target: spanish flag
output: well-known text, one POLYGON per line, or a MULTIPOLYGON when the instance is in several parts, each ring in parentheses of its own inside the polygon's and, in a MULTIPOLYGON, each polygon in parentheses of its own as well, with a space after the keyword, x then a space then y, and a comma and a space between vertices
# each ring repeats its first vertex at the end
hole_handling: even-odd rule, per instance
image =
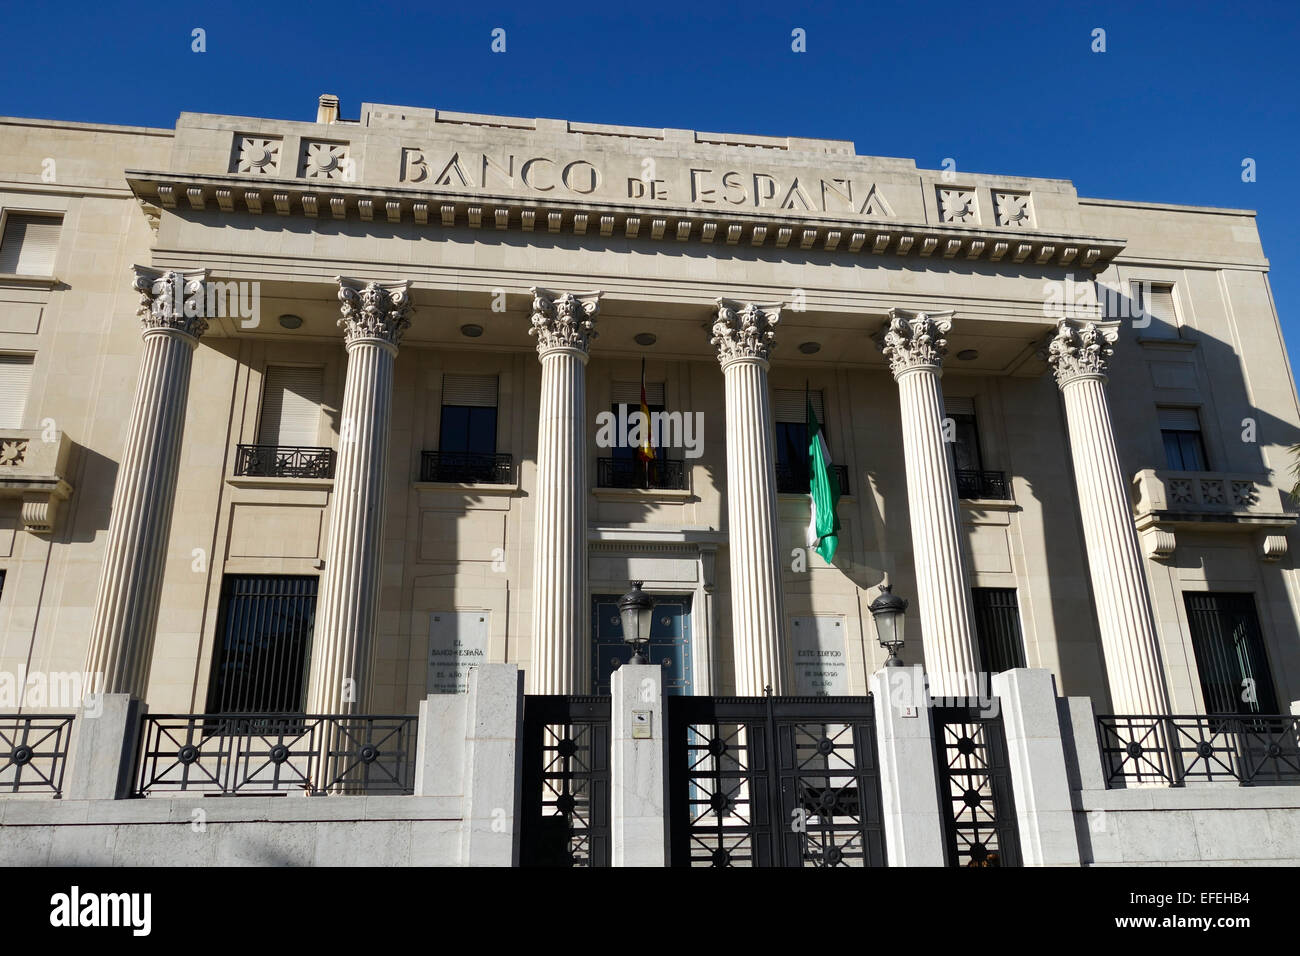
POLYGON ((643 357, 641 375, 640 404, 640 411, 643 417, 642 443, 638 451, 638 458, 645 463, 655 459, 655 455, 651 442, 651 433, 650 426, 651 420, 646 398, 645 377, 645 360, 643 357))

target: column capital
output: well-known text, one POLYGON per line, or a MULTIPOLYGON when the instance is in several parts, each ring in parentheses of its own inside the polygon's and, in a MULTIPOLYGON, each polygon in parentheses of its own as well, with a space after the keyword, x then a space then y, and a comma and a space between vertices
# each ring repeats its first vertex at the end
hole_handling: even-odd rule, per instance
POLYGON ((876 344, 888 360, 895 380, 908 371, 921 368, 939 369, 948 350, 945 336, 951 329, 954 312, 913 312, 896 308, 890 310, 888 323, 876 337, 876 344))
POLYGON ((137 313, 144 327, 143 334, 147 335, 154 332, 176 332, 196 341, 206 332, 208 325, 206 318, 206 286, 209 270, 163 270, 134 264, 133 288, 141 295, 137 313))
POLYGON ((341 304, 342 317, 336 323, 345 330, 344 338, 346 348, 361 340, 377 340, 395 349, 409 325, 413 309, 410 303, 409 281, 382 283, 339 276, 335 278, 339 286, 338 298, 341 304))
POLYGON ((779 322, 782 303, 764 306, 752 302, 744 303, 720 297, 715 300, 715 317, 711 329, 710 344, 717 348, 719 362, 724 369, 734 361, 748 359, 767 361, 775 344, 775 327, 779 322))
POLYGON ((531 287, 533 306, 529 335, 536 336, 539 356, 556 349, 575 349, 587 354, 592 340, 599 336, 595 324, 602 290, 583 293, 556 292, 540 287, 531 287))
POLYGON ((1113 352, 1112 347, 1118 338, 1119 321, 1085 321, 1061 318, 1058 322, 1057 328, 1044 343, 1038 353, 1051 367, 1059 387, 1084 379, 1105 379, 1109 359, 1113 352))

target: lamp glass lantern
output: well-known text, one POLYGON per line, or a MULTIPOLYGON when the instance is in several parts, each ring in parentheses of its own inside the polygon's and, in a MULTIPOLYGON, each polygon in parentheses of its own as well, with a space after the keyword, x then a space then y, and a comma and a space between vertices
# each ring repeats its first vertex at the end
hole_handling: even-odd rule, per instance
POLYGON ((906 600, 892 593, 892 586, 887 574, 880 586, 880 594, 869 606, 880 645, 888 650, 890 656, 885 666, 902 666, 902 661, 897 657, 898 651, 904 642, 905 614, 909 604, 906 600))
POLYGON ((622 622, 623 640, 634 650, 629 664, 644 664, 649 663, 644 651, 649 642, 653 615, 653 603, 649 595, 642 590, 643 581, 631 581, 631 589, 619 600, 619 611, 622 622))

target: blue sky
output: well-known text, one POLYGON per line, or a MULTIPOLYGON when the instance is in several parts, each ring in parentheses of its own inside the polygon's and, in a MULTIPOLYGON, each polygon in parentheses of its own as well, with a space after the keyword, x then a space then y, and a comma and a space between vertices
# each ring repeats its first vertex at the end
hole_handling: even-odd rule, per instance
POLYGON ((0 115, 170 127, 182 110, 311 120, 319 93, 338 93, 345 117, 356 118, 361 101, 610 123, 854 140, 859 153, 908 157, 934 169, 948 156, 963 170, 1071 179, 1084 196, 1255 209, 1292 363, 1300 368, 1300 225, 1293 169, 1300 156, 1300 9, 1295 3, 1201 4, 1004 2, 996 4, 890 3, 795 4, 557 3, 397 4, 320 1, 313 4, 177 3, 156 6, 69 2, 44 7, 0 1, 0 30, 10 54, 0 59, 0 115), (791 30, 806 30, 807 53, 791 52, 791 30), (207 52, 191 52, 191 29, 205 29, 207 52), (491 30, 506 30, 506 53, 491 53, 491 30), (1106 53, 1091 52, 1093 29, 1106 30, 1106 53), (1256 160, 1257 181, 1242 182, 1242 159, 1256 160))

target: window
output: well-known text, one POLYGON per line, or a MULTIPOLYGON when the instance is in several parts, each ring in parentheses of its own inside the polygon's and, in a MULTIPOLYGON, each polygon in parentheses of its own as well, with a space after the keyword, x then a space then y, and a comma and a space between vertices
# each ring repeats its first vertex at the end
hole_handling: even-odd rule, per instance
POLYGON ((1158 407, 1158 417, 1165 453, 1167 469, 1182 471, 1204 471, 1208 470, 1198 413, 1195 408, 1158 407))
POLYGON ((0 428, 22 428, 29 392, 33 366, 33 355, 0 355, 0 428))
POLYGON ((264 380, 261 417, 259 423, 258 444, 265 446, 318 446, 319 435, 323 374, 323 369, 316 367, 267 366, 264 380))
POLYGON ((508 483, 511 471, 510 456, 496 454, 497 425, 498 377, 494 375, 464 375, 448 374, 443 377, 438 451, 425 451, 422 457, 421 480, 458 483, 508 483))
MULTIPOLYGON (((685 475, 682 461, 672 459, 666 447, 656 446, 654 450, 655 458, 649 462, 641 460, 638 447, 634 445, 616 445, 609 449, 610 456, 598 459, 597 487, 661 489, 685 489, 685 475)), ((641 409, 641 381, 619 382, 611 382, 611 411, 620 422, 641 409)), ((645 385, 646 407, 651 416, 666 411, 665 383, 647 381, 645 385)), ((629 425, 626 435, 632 435, 632 429, 629 425)), ((660 440, 670 436, 660 434, 660 440)))
POLYGON ((303 713, 309 652, 314 620, 318 582, 315 576, 226 575, 223 584, 215 650, 207 703, 207 713, 303 713))
POLYGON ((15 274, 48 276, 52 274, 62 221, 60 216, 12 212, 4 217, 3 235, 0 239, 0 274, 15 274))
POLYGON ((984 470, 980 438, 973 397, 951 397, 944 400, 944 415, 952 424, 945 424, 944 435, 950 439, 959 499, 1009 499, 1009 494, 1004 473, 984 470))
POLYGON ((1130 296, 1133 306, 1132 313, 1138 322, 1150 322, 1137 330, 1143 338, 1179 338, 1179 326, 1175 305, 1173 285, 1156 283, 1145 280, 1130 281, 1130 296))
POLYGON ((1278 714, 1278 704, 1257 617, 1253 594, 1243 593, 1184 592, 1190 632, 1207 714, 1278 714))
MULTIPOLYGON (((810 487, 807 416, 807 402, 811 402, 818 421, 825 428, 826 421, 822 390, 786 389, 773 389, 773 398, 777 483, 779 493, 807 494, 810 487)), ((841 474, 841 494, 847 494, 846 473, 841 474)))
POLYGON ((991 674, 1026 666, 1020 624, 1016 589, 973 588, 973 599, 978 647, 983 669, 991 674))

